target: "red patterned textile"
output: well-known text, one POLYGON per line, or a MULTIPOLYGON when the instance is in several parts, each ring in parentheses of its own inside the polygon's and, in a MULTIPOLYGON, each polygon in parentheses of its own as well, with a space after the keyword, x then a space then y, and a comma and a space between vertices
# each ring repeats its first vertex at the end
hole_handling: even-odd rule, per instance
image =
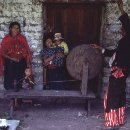
POLYGON ((124 76, 124 75, 121 68, 117 67, 118 66, 113 66, 112 69, 112 75, 116 78, 120 78, 124 76))
POLYGON ((26 59, 31 65, 32 59, 32 58, 28 44, 26 38, 21 34, 16 35, 18 36, 12 37, 12 36, 8 34, 8 35, 5 36, 2 41, 0 51, 0 75, 3 75, 4 65, 4 58, 3 56, 4 54, 12 58, 14 58, 20 61, 22 59, 26 59))
MULTIPOLYGON (((110 112, 106 113, 108 112, 104 112, 105 120, 105 126, 108 127, 116 127, 120 125, 124 124, 124 119, 125 111, 125 107, 120 107, 122 108, 115 109, 111 109, 110 112)), ((107 97, 108 91, 107 91, 105 96, 104 99, 104 111, 106 109, 107 101, 107 97)))

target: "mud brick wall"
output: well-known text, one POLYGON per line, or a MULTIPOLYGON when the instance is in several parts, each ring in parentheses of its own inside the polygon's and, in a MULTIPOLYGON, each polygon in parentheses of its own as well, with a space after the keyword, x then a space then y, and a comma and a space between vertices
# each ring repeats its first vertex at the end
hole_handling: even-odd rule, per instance
MULTIPOLYGON (((0 0, 0 43, 2 39, 8 32, 9 23, 12 21, 16 21, 20 22, 22 30, 22 35, 23 33, 26 37, 32 52, 33 58, 33 70, 35 77, 35 79, 37 86, 36 90, 37 89, 41 89, 42 87, 42 79, 43 81, 42 74, 42 69, 41 60, 39 56, 39 53, 43 47, 42 48, 43 30, 43 23, 44 21, 42 15, 43 17, 43 11, 42 4, 37 2, 33 0, 0 0)), ((3 89, 3 77, 0 82, 1 82, 0 90, 1 89, 3 89)))

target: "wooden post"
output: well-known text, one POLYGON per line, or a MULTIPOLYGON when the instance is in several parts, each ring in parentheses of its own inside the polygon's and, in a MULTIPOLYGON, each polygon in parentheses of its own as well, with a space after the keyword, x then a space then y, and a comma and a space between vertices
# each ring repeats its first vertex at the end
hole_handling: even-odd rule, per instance
POLYGON ((81 91, 82 95, 87 95, 88 81, 88 62, 87 64, 83 64, 83 68, 82 77, 81 87, 81 91))
POLYGON ((43 78, 44 86, 42 86, 46 88, 45 89, 47 89, 46 86, 47 88, 47 71, 45 67, 44 66, 43 73, 43 78))
POLYGON ((86 99, 85 108, 87 111, 87 116, 90 116, 91 107, 90 106, 90 99, 86 99))
POLYGON ((15 100, 11 99, 10 104, 10 116, 11 120, 13 117, 14 105, 14 101, 15 100))

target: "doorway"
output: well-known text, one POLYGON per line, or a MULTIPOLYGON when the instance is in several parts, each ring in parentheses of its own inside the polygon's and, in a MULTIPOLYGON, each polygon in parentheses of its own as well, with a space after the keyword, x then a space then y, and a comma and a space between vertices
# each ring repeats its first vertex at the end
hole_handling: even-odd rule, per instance
MULTIPOLYGON (((100 35, 102 19, 102 15, 104 3, 99 2, 93 3, 85 3, 81 2, 75 3, 61 3, 55 2, 57 3, 46 3, 44 7, 45 7, 45 15, 46 25, 51 28, 53 33, 59 32, 63 35, 64 39, 68 45, 69 46, 69 50, 73 49, 76 46, 82 44, 89 44, 94 43, 99 44, 100 42, 100 35)), ((98 90, 97 87, 98 85, 99 87, 99 75, 89 82, 89 86, 93 89, 96 94, 98 90)), ((79 88, 79 84, 77 83, 76 83, 75 84, 70 86, 74 86, 78 85, 79 88)))
POLYGON ((71 49, 77 45, 82 44, 99 43, 100 37, 100 32, 102 17, 102 8, 103 4, 101 3, 54 3, 56 4, 49 3, 45 5, 46 15, 45 13, 46 24, 51 28, 52 28, 54 33, 59 32, 61 32, 70 49, 71 49))

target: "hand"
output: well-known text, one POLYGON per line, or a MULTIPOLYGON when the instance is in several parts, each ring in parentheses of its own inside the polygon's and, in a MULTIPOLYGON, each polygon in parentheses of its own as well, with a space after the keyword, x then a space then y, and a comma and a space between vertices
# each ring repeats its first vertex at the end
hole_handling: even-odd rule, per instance
POLYGON ((90 44, 91 47, 102 50, 103 48, 95 44, 90 44))
POLYGON ((123 8, 123 1, 121 0, 117 0, 118 7, 122 14, 126 13, 125 12, 123 8))
POLYGON ((121 0, 117 0, 118 7, 121 9, 122 7, 123 9, 123 1, 121 0))
POLYGON ((27 68, 31 68, 31 64, 27 64, 27 68))
POLYGON ((44 59, 43 61, 43 65, 46 66, 47 64, 47 63, 44 59))
POLYGON ((17 62, 19 62, 19 60, 15 58, 13 58, 5 54, 3 54, 3 58, 4 57, 10 60, 17 62))
POLYGON ((60 58, 64 57, 64 54, 62 53, 56 53, 56 57, 60 57, 60 58))
POLYGON ((10 60, 17 62, 19 62, 19 60, 15 58, 10 58, 10 60))
POLYGON ((50 63, 47 62, 43 62, 43 66, 46 66, 50 63))

